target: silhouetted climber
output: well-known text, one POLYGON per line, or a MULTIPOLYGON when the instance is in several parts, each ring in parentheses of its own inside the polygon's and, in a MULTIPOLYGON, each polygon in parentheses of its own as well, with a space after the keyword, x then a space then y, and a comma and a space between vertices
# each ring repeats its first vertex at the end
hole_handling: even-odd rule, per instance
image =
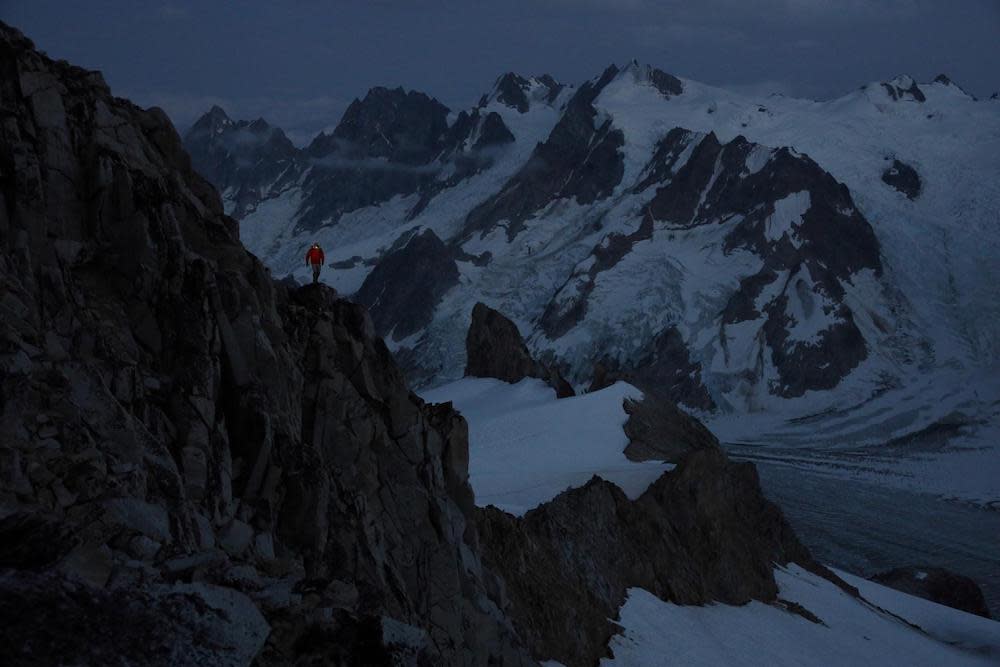
POLYGON ((313 284, 318 282, 320 272, 325 259, 325 255, 318 243, 314 243, 307 252, 305 257, 307 265, 312 266, 312 280, 313 284))

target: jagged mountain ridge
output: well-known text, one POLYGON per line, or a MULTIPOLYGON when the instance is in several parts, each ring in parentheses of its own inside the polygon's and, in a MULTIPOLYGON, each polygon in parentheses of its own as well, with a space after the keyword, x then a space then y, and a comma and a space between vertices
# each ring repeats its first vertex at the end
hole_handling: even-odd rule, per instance
POLYGON ((461 335, 473 303, 483 301, 514 317, 535 353, 559 365, 579 387, 590 383, 594 361, 624 370, 654 366, 674 397, 697 409, 743 412, 782 409, 800 416, 864 403, 937 368, 995 364, 1000 313, 981 276, 1000 277, 995 251, 999 238, 987 223, 1000 201, 992 156, 1000 120, 989 102, 977 102, 944 76, 924 85, 904 76, 827 102, 746 98, 633 63, 550 97, 552 88, 516 76, 503 77, 475 109, 478 114, 496 113, 514 138, 491 153, 492 164, 452 181, 439 174, 433 187, 345 213, 312 231, 296 230, 301 193, 275 199, 241 221, 247 243, 278 271, 295 271, 303 244, 316 237, 330 247, 338 267, 325 278, 346 292, 358 290, 373 267, 415 228, 430 229, 449 247, 461 280, 419 319, 430 322, 423 331, 383 329, 417 382, 435 382, 461 374, 461 335), (528 105, 505 89, 515 82, 525 95, 528 105))
POLYGON ((510 72, 497 80, 492 96, 484 96, 479 105, 452 118, 448 107, 420 92, 377 87, 351 103, 332 133, 321 132, 305 148, 295 148, 280 129, 270 127, 264 120, 233 122, 220 107, 213 107, 184 134, 184 142, 200 172, 212 181, 228 201, 237 202, 228 209, 237 219, 249 215, 263 201, 280 197, 289 186, 298 182, 308 194, 295 211, 299 230, 312 230, 354 210, 420 191, 423 196, 410 213, 418 213, 424 202, 443 187, 453 187, 466 176, 491 165, 491 151, 515 140, 500 114, 484 110, 494 99, 525 114, 531 99, 554 103, 563 87, 548 75, 528 80, 510 72))

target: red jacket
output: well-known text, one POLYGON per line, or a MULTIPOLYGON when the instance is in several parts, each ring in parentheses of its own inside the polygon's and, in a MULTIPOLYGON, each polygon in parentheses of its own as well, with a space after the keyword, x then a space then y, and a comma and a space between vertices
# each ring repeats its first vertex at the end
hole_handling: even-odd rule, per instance
POLYGON ((305 256, 307 264, 316 265, 322 265, 326 259, 323 250, 318 247, 310 247, 305 256))

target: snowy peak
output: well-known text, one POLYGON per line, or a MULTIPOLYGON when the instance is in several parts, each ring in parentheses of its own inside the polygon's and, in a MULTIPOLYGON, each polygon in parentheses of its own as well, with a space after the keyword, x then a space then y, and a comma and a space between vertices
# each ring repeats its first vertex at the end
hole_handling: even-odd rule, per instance
POLYGON ((224 110, 219 105, 213 105, 210 110, 201 116, 191 127, 188 131, 188 134, 195 131, 202 133, 221 133, 224 129, 233 125, 233 122, 224 110))
POLYGON ((281 129, 272 126, 262 118, 251 121, 233 121, 220 107, 215 106, 192 126, 185 135, 184 141, 189 150, 215 150, 240 157, 245 159, 259 153, 266 153, 268 157, 287 158, 295 155, 297 150, 281 129))
POLYGON ((439 152, 443 136, 448 127, 447 118, 450 109, 422 92, 406 91, 401 87, 393 89, 375 87, 370 90, 362 100, 355 99, 348 108, 332 134, 320 133, 306 150, 312 157, 322 157, 335 152, 352 157, 381 158, 410 165, 426 164, 439 152))

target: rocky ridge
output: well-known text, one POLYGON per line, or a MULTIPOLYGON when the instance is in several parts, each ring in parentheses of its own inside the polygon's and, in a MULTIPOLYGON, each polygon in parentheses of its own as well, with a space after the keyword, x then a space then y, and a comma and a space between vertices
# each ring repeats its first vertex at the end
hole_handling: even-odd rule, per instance
POLYGON ((976 582, 970 578, 939 567, 913 566, 906 566, 875 574, 870 579, 875 582, 915 596, 986 618, 991 618, 982 590, 976 582))
POLYGON ((338 664, 426 664, 523 664, 529 661, 503 613, 498 581, 480 562, 467 469, 465 423, 450 409, 427 406, 410 393, 366 312, 321 286, 289 290, 274 284, 265 268, 242 247, 214 189, 193 171, 176 133, 161 111, 140 109, 112 96, 98 74, 45 58, 18 32, 4 25, 0 29, 2 132, 0 348, 0 543, 2 642, 22 665, 126 660, 135 665, 193 661, 199 664, 286 664, 320 659, 338 664))
MULTIPOLYGON (((538 660, 553 659, 570 666, 595 664, 608 655, 608 639, 620 630, 614 621, 630 587, 642 588, 677 604, 769 602, 820 623, 810 612, 788 606, 779 599, 773 573, 774 566, 794 562, 834 582, 855 597, 858 592, 813 560, 775 505, 763 497, 754 465, 729 461, 716 439, 701 423, 656 392, 645 392, 641 400, 626 400, 624 407, 629 416, 623 428, 629 440, 625 456, 634 461, 659 460, 677 464, 633 501, 616 485, 595 476, 583 487, 569 489, 519 518, 492 506, 476 509, 485 562, 504 578, 513 624, 538 660)), ((468 375, 516 382, 539 370, 511 321, 483 304, 476 304, 468 334, 468 375)))

